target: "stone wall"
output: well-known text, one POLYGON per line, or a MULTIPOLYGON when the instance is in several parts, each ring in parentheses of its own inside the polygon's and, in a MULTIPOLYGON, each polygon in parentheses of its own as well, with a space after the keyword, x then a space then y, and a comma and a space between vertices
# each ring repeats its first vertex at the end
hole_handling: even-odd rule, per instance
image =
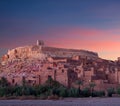
POLYGON ((94 52, 84 50, 70 49, 57 48, 53 47, 42 47, 42 49, 43 53, 47 54, 53 57, 71 57, 75 55, 83 56, 87 56, 93 58, 98 58, 98 54, 94 52))
POLYGON ((86 56, 90 58, 98 58, 98 54, 94 52, 85 50, 69 49, 58 48, 52 47, 46 47, 41 44, 42 43, 37 41, 37 45, 27 46, 22 47, 18 47, 14 49, 8 50, 8 53, 7 54, 3 56, 2 60, 4 61, 9 59, 10 61, 10 59, 21 58, 36 58, 45 59, 46 56, 55 57, 63 57, 67 58, 72 57, 70 58, 75 57, 76 57, 77 61, 79 58, 79 56, 86 57, 86 56))
POLYGON ((19 58, 35 58, 39 59, 37 58, 44 59, 46 58, 46 55, 42 53, 41 48, 41 47, 36 45, 34 46, 29 46, 14 48, 16 49, 8 50, 8 51, 7 55, 5 55, 3 56, 3 60, 7 60, 10 59, 8 60, 19 58))
POLYGON ((68 71, 65 69, 58 69, 60 70, 55 70, 55 80, 66 86, 68 86, 68 71))

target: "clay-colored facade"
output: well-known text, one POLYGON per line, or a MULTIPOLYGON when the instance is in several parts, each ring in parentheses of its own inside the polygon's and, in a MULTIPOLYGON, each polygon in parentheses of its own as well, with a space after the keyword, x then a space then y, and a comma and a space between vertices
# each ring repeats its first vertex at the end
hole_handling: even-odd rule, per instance
POLYGON ((85 51, 74 50, 54 48, 50 47, 44 47, 44 43, 42 42, 37 41, 37 45, 32 46, 28 46, 16 48, 8 51, 8 53, 2 57, 1 63, 0 66, 0 77, 6 77, 11 84, 14 85, 22 85, 23 76, 28 84, 31 85, 39 85, 44 84, 49 77, 59 82, 65 86, 70 87, 74 85, 76 80, 83 80, 83 87, 87 87, 91 81, 95 82, 96 86, 95 85, 95 89, 100 90, 106 89, 108 87, 117 87, 120 83, 120 61, 112 61, 106 60, 99 58, 97 54, 93 52, 85 51))

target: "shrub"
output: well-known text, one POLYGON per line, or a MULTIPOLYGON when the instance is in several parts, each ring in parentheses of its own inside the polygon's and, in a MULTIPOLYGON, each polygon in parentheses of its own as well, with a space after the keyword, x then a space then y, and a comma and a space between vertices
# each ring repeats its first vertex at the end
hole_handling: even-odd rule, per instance
POLYGON ((5 88, 1 87, 0 88, 0 95, 2 98, 5 94, 5 88))
POLYGON ((67 97, 68 96, 67 93, 67 89, 63 87, 62 86, 59 90, 59 96, 63 97, 67 97))
POLYGON ((36 91, 37 90, 33 87, 29 87, 29 95, 32 95, 37 96, 36 91))
POLYGON ((117 89, 117 94, 119 94, 120 96, 120 87, 118 88, 117 89))
POLYGON ((74 88, 70 88, 68 91, 68 96, 71 97, 78 97, 79 96, 78 89, 74 88))
POLYGON ((90 90, 89 88, 84 88, 81 92, 81 96, 84 97, 89 97, 91 95, 90 90))
POLYGON ((48 91, 50 91, 50 90, 49 86, 45 85, 42 85, 38 86, 35 88, 37 96, 38 95, 42 94, 48 91))
POLYGON ((103 91, 93 91, 92 97, 100 97, 105 96, 105 92, 103 91))
POLYGON ((51 77, 49 78, 48 79, 45 83, 45 85, 49 86, 51 88, 55 88, 53 87, 58 88, 64 85, 60 84, 58 81, 54 81, 51 77))
POLYGON ((10 88, 14 90, 11 91, 11 95, 15 94, 15 96, 22 96, 22 87, 18 86, 17 86, 10 88))
POLYGON ((2 77, 0 81, 0 87, 5 87, 9 86, 8 80, 4 77, 2 77))
POLYGON ((48 95, 47 97, 45 94, 40 94, 39 98, 45 100, 43 99, 47 99, 48 95))
POLYGON ((112 93, 113 95, 115 93, 114 88, 108 88, 107 91, 109 97, 112 97, 112 93))
POLYGON ((59 95, 60 89, 61 88, 57 89, 59 88, 54 88, 52 89, 51 90, 51 94, 54 95, 59 95))

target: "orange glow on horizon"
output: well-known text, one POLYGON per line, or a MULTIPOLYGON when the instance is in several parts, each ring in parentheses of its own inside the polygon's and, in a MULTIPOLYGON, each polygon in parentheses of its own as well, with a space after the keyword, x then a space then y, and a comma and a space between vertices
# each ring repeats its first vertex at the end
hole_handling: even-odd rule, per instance
POLYGON ((44 41, 46 46, 51 46, 63 48, 80 49, 89 50, 95 52, 96 52, 103 58, 116 60, 115 59, 120 56, 120 52, 119 48, 120 42, 119 40, 120 38, 116 32, 119 32, 119 29, 114 30, 99 30, 95 29, 77 28, 55 28, 47 31, 42 35, 34 35, 34 39, 33 36, 28 36, 30 37, 25 36, 18 39, 20 40, 14 40, 17 42, 10 41, 12 42, 8 42, 9 44, 9 46, 6 42, 3 47, 1 44, 1 48, 13 48, 15 47, 28 45, 35 44, 35 41, 38 39, 40 39, 44 41))

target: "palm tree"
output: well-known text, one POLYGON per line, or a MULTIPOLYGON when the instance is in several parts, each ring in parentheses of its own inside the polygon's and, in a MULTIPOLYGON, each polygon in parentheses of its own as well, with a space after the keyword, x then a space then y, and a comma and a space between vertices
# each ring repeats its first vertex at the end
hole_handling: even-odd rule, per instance
POLYGON ((90 88, 91 95, 92 93, 93 95, 94 87, 97 85, 95 83, 91 81, 89 84, 90 88))
POLYGON ((78 85, 79 91, 81 89, 81 85, 83 85, 83 80, 79 79, 81 80, 76 80, 75 84, 78 85))
POLYGON ((26 80, 24 75, 22 78, 22 86, 24 87, 26 84, 26 80))
POLYGON ((0 81, 0 85, 1 87, 5 87, 9 85, 9 84, 6 78, 4 77, 2 77, 0 81))
POLYGON ((49 76, 47 81, 46 82, 49 87, 52 87, 53 81, 52 77, 49 76))

